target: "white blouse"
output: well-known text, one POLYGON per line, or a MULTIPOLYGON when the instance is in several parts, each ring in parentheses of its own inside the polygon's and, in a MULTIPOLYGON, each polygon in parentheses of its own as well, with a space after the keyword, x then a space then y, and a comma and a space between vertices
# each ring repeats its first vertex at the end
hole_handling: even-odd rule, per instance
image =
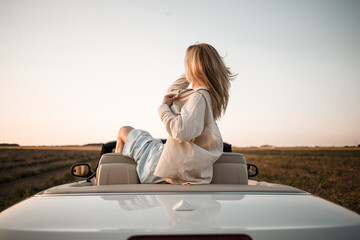
POLYGON ((183 74, 182 76, 173 83, 166 92, 179 94, 179 98, 170 107, 166 104, 161 105, 158 109, 159 115, 169 135, 154 174, 173 184, 205 184, 211 182, 213 172, 212 167, 213 163, 221 156, 223 147, 222 137, 213 116, 210 93, 205 88, 188 89, 189 83, 183 74))

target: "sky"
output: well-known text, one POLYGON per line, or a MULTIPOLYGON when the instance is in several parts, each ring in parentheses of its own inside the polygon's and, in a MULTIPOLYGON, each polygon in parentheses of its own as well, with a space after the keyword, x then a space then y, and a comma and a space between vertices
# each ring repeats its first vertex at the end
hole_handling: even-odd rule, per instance
POLYGON ((120 127, 126 125, 147 130, 156 138, 166 138, 167 134, 157 112, 168 86, 184 72, 184 57, 187 47, 195 43, 204 42, 214 46, 237 77, 232 83, 228 110, 218 123, 224 141, 238 147, 267 145, 284 146, 339 146, 360 144, 360 1, 342 0, 221 0, 216 1, 206 0, 133 0, 129 1, 59 0, 0 0, 0 143, 17 143, 21 145, 67 145, 108 142, 115 139, 120 127))

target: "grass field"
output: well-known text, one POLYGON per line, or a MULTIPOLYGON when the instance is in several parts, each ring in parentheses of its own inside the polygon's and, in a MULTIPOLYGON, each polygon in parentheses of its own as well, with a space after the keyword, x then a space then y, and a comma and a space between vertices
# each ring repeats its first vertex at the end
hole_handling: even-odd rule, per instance
POLYGON ((360 187, 359 183, 360 167, 360 148, 274 148, 270 149, 248 148, 234 148, 233 150, 244 154, 248 163, 256 164, 259 168, 259 175, 254 178, 258 180, 284 184, 296 187, 333 202, 352 210, 360 214, 360 187))
MULTIPOLYGON (((248 163, 257 164, 260 173, 254 179, 293 186, 301 189, 360 213, 360 188, 359 184, 360 164, 360 148, 237 148, 233 150, 244 154, 248 163)), ((9 147, 0 149, 0 211, 20 201, 25 198, 52 186, 75 181, 74 177, 70 173, 71 164, 82 162, 89 163, 94 169, 99 159, 100 147, 95 147, 9 147)))
POLYGON ((0 149, 0 211, 36 193, 53 186, 65 183, 72 182, 76 180, 70 173, 70 167, 76 163, 89 163, 94 169, 99 159, 100 147, 19 147, 3 148, 0 149))

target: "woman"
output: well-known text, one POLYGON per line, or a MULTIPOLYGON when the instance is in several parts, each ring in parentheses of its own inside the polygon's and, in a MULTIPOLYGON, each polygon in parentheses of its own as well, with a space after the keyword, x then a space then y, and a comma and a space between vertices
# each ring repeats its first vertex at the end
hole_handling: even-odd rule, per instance
POLYGON ((216 122, 225 111, 227 107, 229 96, 230 81, 234 76, 226 66, 215 48, 208 44, 194 44, 187 49, 185 57, 185 73, 169 87, 168 94, 164 96, 162 104, 158 109, 159 115, 169 135, 165 145, 158 139, 154 139, 148 132, 128 126, 123 127, 119 130, 115 152, 131 157, 137 162, 137 171, 141 183, 158 183, 165 182, 176 184, 206 184, 211 182, 212 176, 212 164, 222 155, 223 142, 216 122), (190 82, 193 87, 188 89, 190 82))

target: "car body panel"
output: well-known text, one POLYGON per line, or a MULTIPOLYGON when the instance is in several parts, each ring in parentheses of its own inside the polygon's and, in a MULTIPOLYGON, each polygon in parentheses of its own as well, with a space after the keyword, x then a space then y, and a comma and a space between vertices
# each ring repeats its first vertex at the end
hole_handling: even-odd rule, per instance
POLYGON ((61 239, 65 238, 78 239, 126 239, 131 236, 137 235, 190 234, 217 234, 236 233, 247 234, 253 239, 328 239, 337 239, 345 235, 350 239, 359 239, 360 233, 360 215, 320 198, 307 193, 220 192, 206 193, 181 193, 128 193, 64 194, 38 194, 6 210, 0 214, 0 233, 1 239, 19 238, 26 239, 49 239, 61 239), (177 211, 175 207, 184 202, 194 210, 177 211))

